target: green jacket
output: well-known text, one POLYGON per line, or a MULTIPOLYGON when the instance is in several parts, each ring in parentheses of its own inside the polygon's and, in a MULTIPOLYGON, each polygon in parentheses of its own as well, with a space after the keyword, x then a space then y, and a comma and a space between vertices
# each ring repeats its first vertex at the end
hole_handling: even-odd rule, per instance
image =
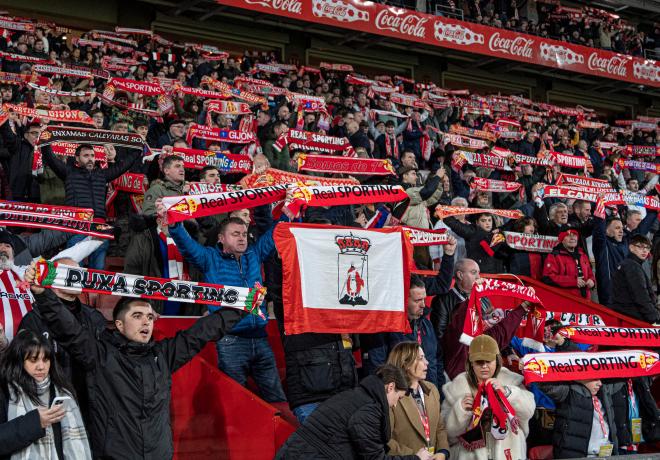
POLYGON ((155 204, 156 200, 163 197, 172 196, 184 195, 183 191, 184 183, 180 184, 176 184, 168 180, 156 179, 150 186, 145 194, 143 206, 143 215, 150 217, 156 217, 156 211, 155 204))

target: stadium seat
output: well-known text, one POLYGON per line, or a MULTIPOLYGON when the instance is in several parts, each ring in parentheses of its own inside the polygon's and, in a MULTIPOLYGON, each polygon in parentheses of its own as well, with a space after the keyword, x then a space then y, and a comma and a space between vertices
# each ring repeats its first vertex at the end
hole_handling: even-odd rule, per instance
POLYGON ((543 445, 539 446, 529 449, 528 455, 530 460, 551 460, 553 457, 553 450, 552 445, 543 445))

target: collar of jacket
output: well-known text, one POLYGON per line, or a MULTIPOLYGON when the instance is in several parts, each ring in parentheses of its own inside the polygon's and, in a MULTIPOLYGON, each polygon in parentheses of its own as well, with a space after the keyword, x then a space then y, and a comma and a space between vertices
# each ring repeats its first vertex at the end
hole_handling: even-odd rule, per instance
POLYGON ((142 356, 151 352, 155 344, 153 338, 147 343, 141 343, 130 340, 117 331, 111 331, 111 341, 122 353, 130 355, 142 356))
POLYGON ((164 179, 163 182, 164 186, 168 189, 183 193, 182 192, 182 190, 185 183, 185 181, 180 184, 177 184, 167 179, 164 179))
POLYGON ((552 253, 556 255, 558 254, 562 254, 567 255, 571 257, 580 256, 584 253, 578 244, 573 252, 569 252, 567 248, 565 248, 561 243, 557 246, 556 246, 552 253))
POLYGON ((640 258, 631 252, 629 252, 628 257, 636 262, 641 265, 645 262, 645 260, 640 258))

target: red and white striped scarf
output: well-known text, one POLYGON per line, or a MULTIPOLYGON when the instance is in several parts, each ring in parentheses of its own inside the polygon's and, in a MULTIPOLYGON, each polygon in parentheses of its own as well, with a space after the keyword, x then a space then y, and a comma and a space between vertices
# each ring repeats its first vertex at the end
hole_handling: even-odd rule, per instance
POLYGON ((390 136, 386 134, 385 135, 386 158, 392 158, 399 159, 399 149, 398 142, 395 136, 390 136))
POLYGON ((188 265, 180 252, 173 239, 160 230, 159 231, 159 238, 165 243, 167 250, 167 256, 168 278, 177 279, 187 281, 191 280, 188 271, 188 265))
POLYGON ((2 270, 0 273, 0 298, 2 302, 3 313, 0 318, 4 328, 7 339, 11 341, 17 332, 22 318, 31 310, 34 299, 29 289, 23 288, 19 285, 22 281, 18 274, 11 270, 2 270))

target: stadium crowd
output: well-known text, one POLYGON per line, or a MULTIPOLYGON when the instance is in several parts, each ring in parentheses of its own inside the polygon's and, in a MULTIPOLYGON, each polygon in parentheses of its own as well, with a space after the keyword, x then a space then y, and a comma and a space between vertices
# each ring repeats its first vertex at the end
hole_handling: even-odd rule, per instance
MULTIPOLYGON (((0 252, 4 337, 0 376, 0 455, 8 458, 170 458, 173 454, 169 407, 171 375, 210 342, 216 342, 219 369, 243 385, 252 377, 264 401, 287 402, 302 425, 278 452, 278 458, 523 459, 531 446, 553 445, 555 459, 635 453, 640 445, 660 441, 660 414, 651 393, 652 377, 593 379, 525 386, 516 366, 506 365, 532 351, 516 333, 533 304, 524 300, 503 316, 486 297, 479 302, 484 330, 467 345, 460 341, 472 291, 484 282, 480 274, 510 273, 527 276, 651 325, 660 323, 656 294, 660 285, 658 230, 657 118, 602 120, 587 107, 561 107, 516 96, 480 95, 391 75, 363 76, 347 65, 322 63, 318 68, 281 64, 274 53, 246 51, 239 57, 207 45, 179 44, 141 30, 93 31, 77 37, 52 25, 3 15, 0 134, 2 221, 0 252), (446 229, 444 244, 414 247, 416 266, 434 273, 412 275, 406 305, 411 332, 282 335, 286 364, 286 384, 282 386, 265 330, 269 308, 284 331, 283 268, 273 241, 273 228, 286 220, 366 229, 402 225, 425 231, 446 229), (400 202, 290 208, 276 221, 268 205, 172 223, 166 198, 306 180, 305 162, 329 150, 357 166, 375 158, 386 172, 339 174, 317 165, 316 174, 330 180, 401 186, 408 197, 400 202), (262 317, 228 308, 141 298, 122 298, 113 309, 111 329, 98 311, 85 305, 75 290, 43 288, 35 258, 49 257, 66 266, 105 269, 107 256, 124 256, 124 273, 250 288, 259 282, 268 288, 262 317), (15 222, 23 211, 9 202, 92 209, 97 225, 112 224, 115 237, 81 250, 86 235, 57 231, 57 224, 15 222), (77 143, 69 150, 46 141, 71 112, 93 129, 139 135, 139 142, 77 143), (193 327, 168 340, 152 340, 156 315, 201 315, 193 327), (247 168, 220 162, 219 157, 248 162, 247 168), (352 351, 361 349, 362 365, 357 367, 352 351)), ((563 323, 547 320, 542 334, 545 352, 585 350, 584 346, 559 333, 563 323)), ((285 203, 296 198, 289 188, 285 203)))
POLYGON ((517 1, 477 0, 385 0, 381 3, 431 13, 435 13, 485 25, 596 48, 600 48, 634 56, 655 57, 647 54, 647 50, 654 51, 660 47, 660 28, 657 23, 650 27, 633 25, 613 13, 597 8, 585 6, 571 7, 562 6, 559 0, 517 1))

